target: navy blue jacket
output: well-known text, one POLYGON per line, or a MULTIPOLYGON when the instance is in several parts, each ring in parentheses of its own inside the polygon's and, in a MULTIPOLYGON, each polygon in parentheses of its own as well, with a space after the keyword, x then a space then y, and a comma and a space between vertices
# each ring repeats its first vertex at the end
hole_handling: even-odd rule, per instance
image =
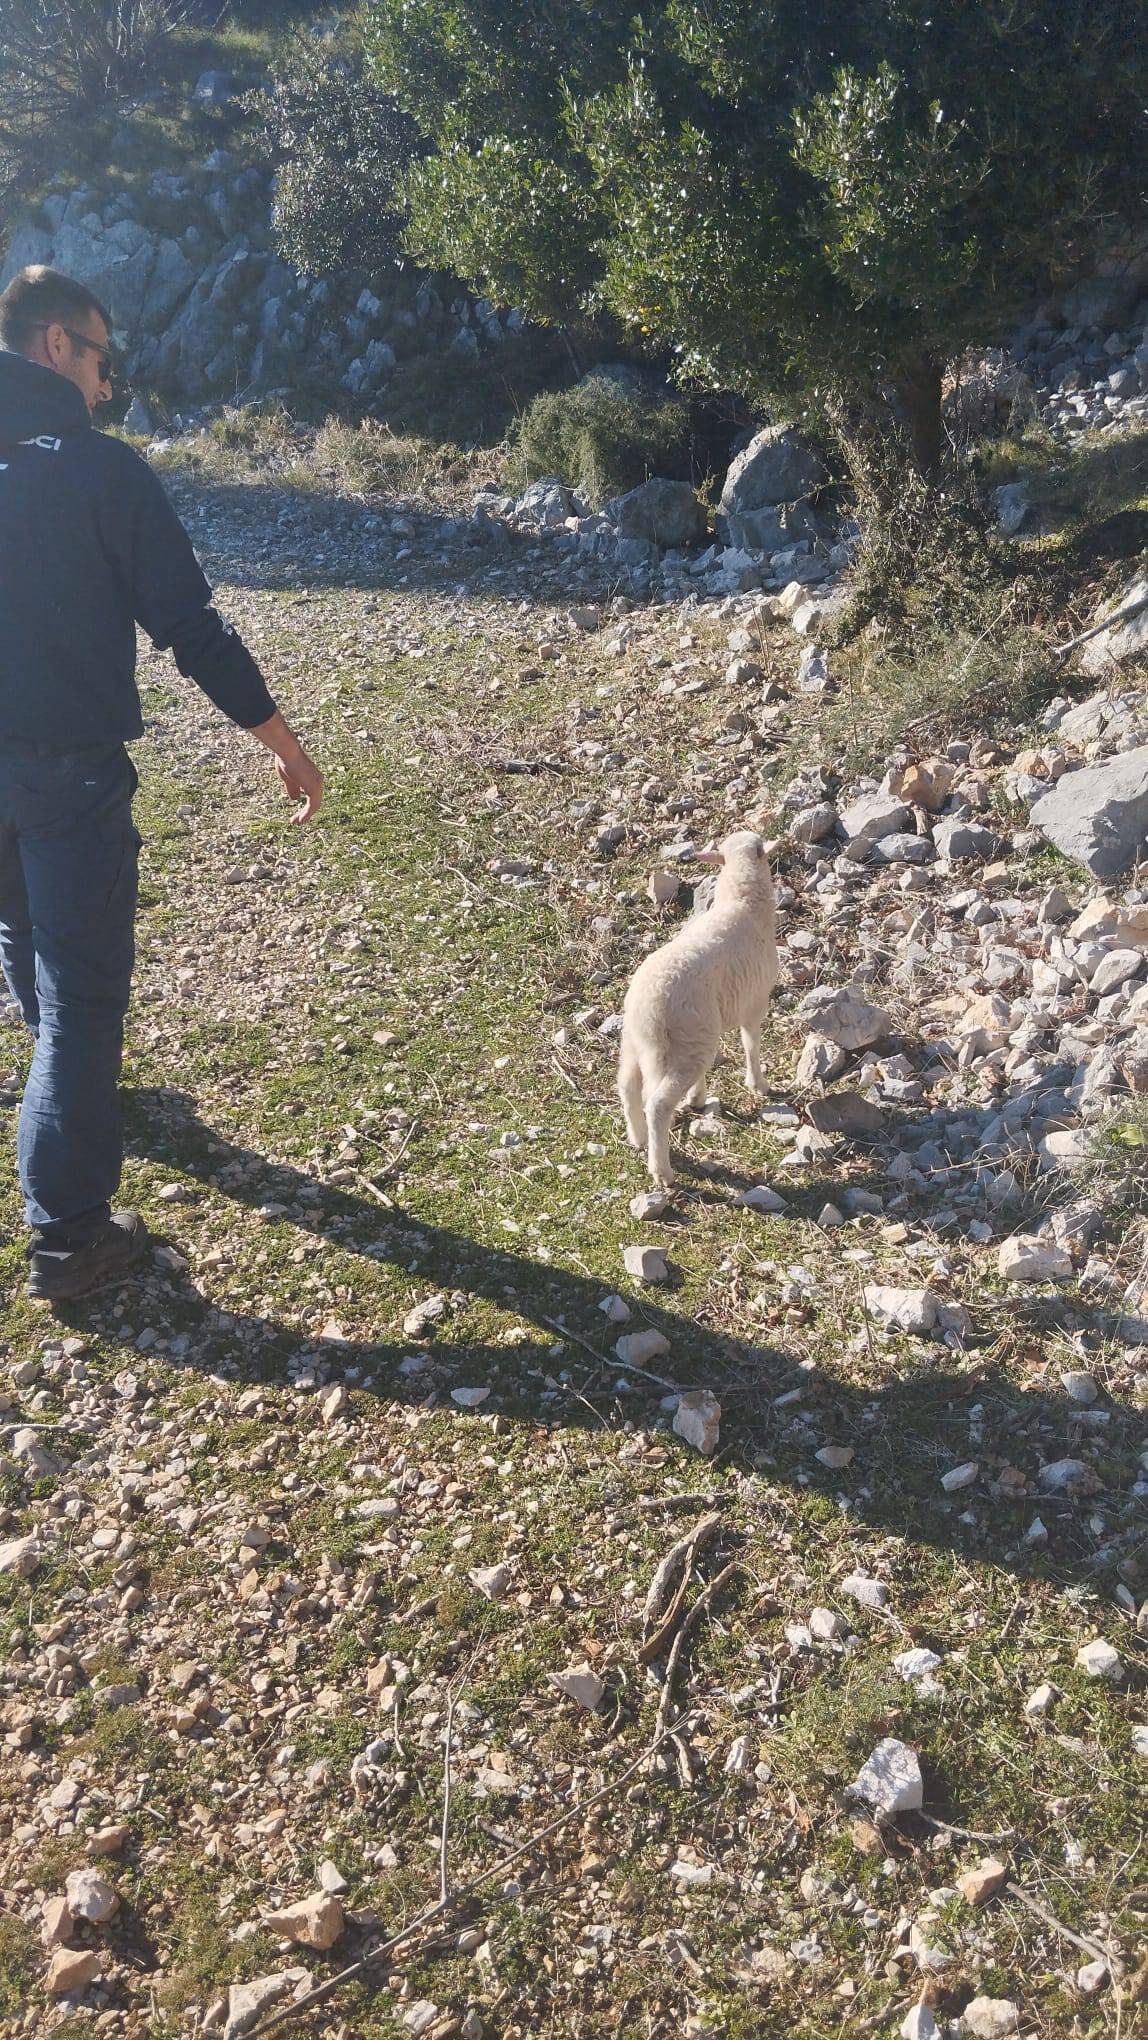
POLYGON ((135 677, 137 621, 159 649, 171 649, 181 673, 194 680, 225 714, 244 728, 261 724, 276 707, 252 654, 211 605, 211 590, 180 521, 149 465, 124 443, 93 429, 85 399, 69 380, 18 355, 0 352, 0 739, 70 749, 136 739, 144 729, 135 677))

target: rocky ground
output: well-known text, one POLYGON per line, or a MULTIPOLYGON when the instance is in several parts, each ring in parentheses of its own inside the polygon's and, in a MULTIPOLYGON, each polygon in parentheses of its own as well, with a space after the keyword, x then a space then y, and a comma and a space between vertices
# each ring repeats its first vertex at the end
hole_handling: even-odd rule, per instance
MULTIPOLYGON (((127 1067, 128 1189, 161 1242, 144 1280, 58 1320, 21 1302, 18 1208, 6 1169, 0 1487, 0 2003, 6 2032, 249 2034, 430 1910, 426 1924, 294 2024, 311 2036, 579 2034, 1129 2034, 1143 2003, 1147 1258, 1134 1202, 1147 1080, 1148 896, 1122 877, 1106 893, 1029 818, 1081 764, 1140 749, 1148 723, 1139 681, 1071 678, 1035 729, 897 753, 864 782, 836 770, 834 653, 810 661, 765 590, 632 606, 609 561, 552 530, 200 480, 184 504, 224 602, 331 777, 322 821, 292 831, 255 754, 155 657, 146 659, 141 956, 127 1067), (623 1141, 612 1086, 619 1002, 634 962, 689 909, 696 849, 750 819, 774 842, 784 945, 764 1107, 741 1093, 732 1059, 679 1137, 683 1182, 663 1207, 623 1141), (1132 1184, 1087 1172, 1098 1139, 1132 1184)), ((10 1017, 3 1028, 14 1103, 25 1050, 10 1017)))

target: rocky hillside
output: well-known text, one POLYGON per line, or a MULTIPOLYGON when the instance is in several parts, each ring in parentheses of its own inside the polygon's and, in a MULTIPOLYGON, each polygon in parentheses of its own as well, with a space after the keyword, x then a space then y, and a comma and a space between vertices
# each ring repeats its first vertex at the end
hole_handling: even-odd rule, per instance
MULTIPOLYGON (((139 395, 184 411, 275 394, 291 402, 349 402, 365 412, 375 409, 398 364, 411 359, 443 360, 443 374, 455 374, 521 331, 521 317, 403 264, 375 274, 357 268, 320 277, 306 275, 276 257, 272 224, 275 177, 256 151, 247 95, 266 86, 266 76, 250 68, 239 74, 211 68, 146 94, 113 134, 107 165, 70 174, 9 226, 0 285, 26 263, 49 262, 90 285, 110 305, 125 346, 127 375, 139 395)), ((318 20, 310 32, 322 37, 330 25, 318 20)))
POLYGON ((366 283, 359 274, 320 279, 304 276, 276 257, 270 232, 271 174, 219 147, 197 171, 155 172, 107 187, 90 184, 48 195, 9 240, 0 285, 26 263, 49 262, 90 285, 110 306, 126 341, 126 372, 138 389, 184 408, 274 394, 293 402, 315 388, 344 393, 368 409, 384 390, 398 362, 414 355, 442 355, 454 363, 468 363, 521 328, 519 316, 455 290, 447 301, 433 281, 407 269, 366 283))

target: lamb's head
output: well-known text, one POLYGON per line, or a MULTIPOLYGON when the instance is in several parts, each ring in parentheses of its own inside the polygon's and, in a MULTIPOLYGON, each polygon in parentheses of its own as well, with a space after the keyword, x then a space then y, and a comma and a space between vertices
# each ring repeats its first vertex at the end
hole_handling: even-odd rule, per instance
POLYGON ((714 849, 700 853, 699 861, 721 866, 715 890, 715 902, 737 898, 759 901, 764 905, 773 903, 773 889, 765 842, 756 831, 745 829, 730 834, 714 849))

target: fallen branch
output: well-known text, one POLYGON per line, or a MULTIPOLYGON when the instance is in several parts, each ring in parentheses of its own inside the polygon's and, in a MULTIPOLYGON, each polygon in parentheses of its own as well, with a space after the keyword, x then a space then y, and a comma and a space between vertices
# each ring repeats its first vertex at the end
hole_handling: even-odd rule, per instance
POLYGON ((728 1498, 720 1494, 692 1493, 669 1493, 659 1496, 646 1497, 616 1513, 613 1519, 618 1525, 628 1522, 636 1517, 670 1508, 692 1506, 710 1509, 724 1506, 728 1498))
POLYGON ((1124 1972, 1122 1964, 1097 1942, 1070 1929, 1022 1886, 1010 1878, 1003 1888, 1046 1925, 1094 1959, 1104 1961, 1114 1981, 1119 1981, 1124 1972))
POLYGON ((599 1369, 615 1363, 626 1375, 634 1374, 651 1381, 671 1393, 679 1393, 678 1384, 633 1364, 627 1364, 623 1367, 621 1361, 611 1361, 610 1356, 599 1353, 586 1338, 561 1322, 544 1314, 539 1314, 541 1322, 552 1328, 564 1339, 572 1340, 583 1348, 596 1362, 599 1369))
POLYGON ((443 1802, 440 1844, 440 1902, 446 1904, 449 1897, 448 1858, 448 1847, 452 1784, 451 1767, 453 1722, 455 1699, 452 1691, 448 1702, 444 1749, 443 1802))
MULTIPOLYGON (((263 2040, 264 2035, 279 2030, 329 1999, 344 1985, 358 1979, 446 1914, 459 1908, 472 1894, 493 1878, 501 1875, 523 1857, 535 1851, 546 1838, 613 1794, 645 1765, 665 1741, 682 1730, 680 1721, 675 1730, 661 1729, 647 1747, 608 1784, 580 1800, 505 1855, 450 1894, 427 1907, 404 1927, 350 1966, 331 1977, 291 2005, 273 2011, 250 2031, 249 2040, 263 2040)), ((706 1591, 709 1595, 726 1575, 720 1575, 706 1591)))
POLYGON ((1108 630, 1133 619, 1148 608, 1148 594, 1102 620, 1061 646, 1053 648, 1053 656, 1063 657, 1081 645, 1108 630))
POLYGON ((1002 1845, 1015 1838, 1016 1830, 1010 1828, 1000 1832, 991 1832, 972 1830, 918 1810, 918 1817, 935 1829, 955 1836, 961 1839, 974 1841, 990 1845, 1002 1845))
POLYGON ((673 1732, 673 1728, 667 1725, 672 1702, 673 1688, 684 1642, 700 1615, 739 1568, 739 1562, 735 1560, 729 1562, 701 1591, 687 1612, 678 1630, 669 1658, 659 1700, 655 1734, 655 1746, 673 1732))
POLYGON ((386 1181, 397 1172, 399 1166, 419 1127, 418 1119, 412 1119, 397 1150, 374 1179, 364 1178, 366 1182, 372 1182, 376 1188, 380 1181, 386 1181))
POLYGON ((652 1634, 648 1633, 639 1650, 639 1662, 647 1664, 660 1655, 670 1638, 677 1623, 693 1572, 695 1556, 715 1535, 721 1527, 721 1516, 714 1513, 701 1518, 691 1532, 672 1546, 657 1567, 648 1591, 643 1612, 643 1626, 648 1632, 653 1624, 657 1625, 652 1634))

